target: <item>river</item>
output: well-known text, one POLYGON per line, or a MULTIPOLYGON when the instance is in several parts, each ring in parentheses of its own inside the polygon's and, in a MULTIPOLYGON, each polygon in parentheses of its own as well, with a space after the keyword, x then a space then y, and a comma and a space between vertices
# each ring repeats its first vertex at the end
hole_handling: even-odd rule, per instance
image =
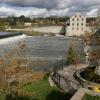
MULTIPOLYGON (((70 37, 50 37, 34 36, 27 36, 25 37, 15 41, 10 41, 5 43, 5 42, 0 43, 0 50, 2 50, 2 51, 1 55, 6 54, 7 51, 12 49, 14 54, 14 56, 18 54, 16 54, 17 50, 19 51, 17 52, 20 52, 20 57, 24 57, 31 58, 32 62, 31 63, 32 68, 33 66, 33 71, 47 71, 52 68, 54 64, 58 61, 62 59, 62 57, 65 58, 67 57, 67 52, 70 44, 73 44, 76 49, 77 53, 80 57, 80 58, 83 62, 83 57, 84 53, 81 42, 79 39, 80 38, 70 37), (19 50, 16 48, 18 48, 18 43, 21 42, 21 41, 26 44, 26 46, 24 50, 19 50)), ((10 40, 13 40, 13 36, 12 39, 10 40)), ((6 39, 3 40, 6 41, 6 39)))

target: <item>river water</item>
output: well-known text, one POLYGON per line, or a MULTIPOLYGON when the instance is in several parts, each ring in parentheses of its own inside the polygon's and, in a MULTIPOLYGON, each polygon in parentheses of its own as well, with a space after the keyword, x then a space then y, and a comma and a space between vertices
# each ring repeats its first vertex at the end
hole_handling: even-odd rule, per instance
MULTIPOLYGON (((32 62, 31 60, 31 65, 33 69, 33 71, 47 71, 52 68, 54 64, 58 61, 62 59, 62 57, 65 58, 67 57, 67 52, 70 44, 73 44, 82 62, 83 62, 83 57, 84 53, 81 42, 79 39, 80 38, 70 37, 72 38, 68 37, 69 38, 63 37, 50 37, 34 36, 27 36, 25 37, 15 41, 10 41, 5 43, 5 42, 0 43, 0 50, 2 50, 2 55, 7 53, 9 50, 13 50, 14 56, 18 56, 16 53, 17 52, 19 52, 19 55, 20 57, 24 57, 31 58, 32 62), (18 48, 18 43, 21 41, 26 44, 26 45, 25 49, 21 50, 16 49, 18 48)), ((13 40, 13 39, 14 38, 10 39, 13 40)))

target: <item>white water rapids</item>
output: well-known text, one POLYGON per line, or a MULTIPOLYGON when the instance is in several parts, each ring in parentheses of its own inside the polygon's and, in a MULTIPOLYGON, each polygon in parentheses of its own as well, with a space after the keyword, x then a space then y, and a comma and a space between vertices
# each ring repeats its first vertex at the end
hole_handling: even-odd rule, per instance
POLYGON ((20 35, 12 37, 11 37, 0 39, 0 44, 7 44, 8 42, 12 42, 17 41, 23 39, 25 39, 27 36, 24 34, 20 35))

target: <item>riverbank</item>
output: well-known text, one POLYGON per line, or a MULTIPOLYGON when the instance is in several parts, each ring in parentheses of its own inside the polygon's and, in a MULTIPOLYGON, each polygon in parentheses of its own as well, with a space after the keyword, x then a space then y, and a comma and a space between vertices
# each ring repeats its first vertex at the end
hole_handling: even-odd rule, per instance
MULTIPOLYGON (((64 91, 59 90, 59 88, 54 87, 50 87, 48 80, 48 75, 45 75, 43 78, 43 79, 36 81, 30 84, 26 85, 22 87, 17 91, 20 91, 21 92, 19 96, 18 95, 13 97, 14 98, 18 99, 17 100, 21 99, 22 100, 32 100, 30 99, 34 100, 32 99, 37 100, 69 100, 71 97, 71 95, 67 93, 62 92, 64 91)), ((0 100, 6 100, 4 99, 5 97, 5 96, 3 93, 0 97, 0 100)))

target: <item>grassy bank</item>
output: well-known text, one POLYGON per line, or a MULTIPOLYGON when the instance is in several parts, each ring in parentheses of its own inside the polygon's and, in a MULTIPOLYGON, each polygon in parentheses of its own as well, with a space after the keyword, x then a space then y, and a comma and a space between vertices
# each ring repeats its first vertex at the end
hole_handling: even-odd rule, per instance
MULTIPOLYGON (((22 96, 24 95, 17 96, 12 99, 5 99, 8 100, 70 100, 68 99, 72 96, 70 94, 66 93, 65 93, 61 91, 57 88, 55 87, 51 87, 48 82, 48 78, 46 75, 43 79, 36 81, 30 84, 24 86, 19 89, 19 91, 23 91, 24 93, 28 93, 29 95, 28 96, 26 95, 22 96)), ((1 94, 0 96, 0 100, 5 100, 4 94, 1 94)))
POLYGON ((83 98, 81 99, 84 100, 100 100, 100 96, 92 96, 88 94, 85 94, 83 98))
POLYGON ((46 77, 42 80, 40 80, 31 84, 25 86, 20 89, 23 91, 27 91, 34 94, 34 98, 37 100, 70 100, 68 99, 72 96, 70 94, 66 94, 66 93, 60 91, 59 89, 54 87, 50 87, 49 83, 48 82, 48 77, 46 77))

